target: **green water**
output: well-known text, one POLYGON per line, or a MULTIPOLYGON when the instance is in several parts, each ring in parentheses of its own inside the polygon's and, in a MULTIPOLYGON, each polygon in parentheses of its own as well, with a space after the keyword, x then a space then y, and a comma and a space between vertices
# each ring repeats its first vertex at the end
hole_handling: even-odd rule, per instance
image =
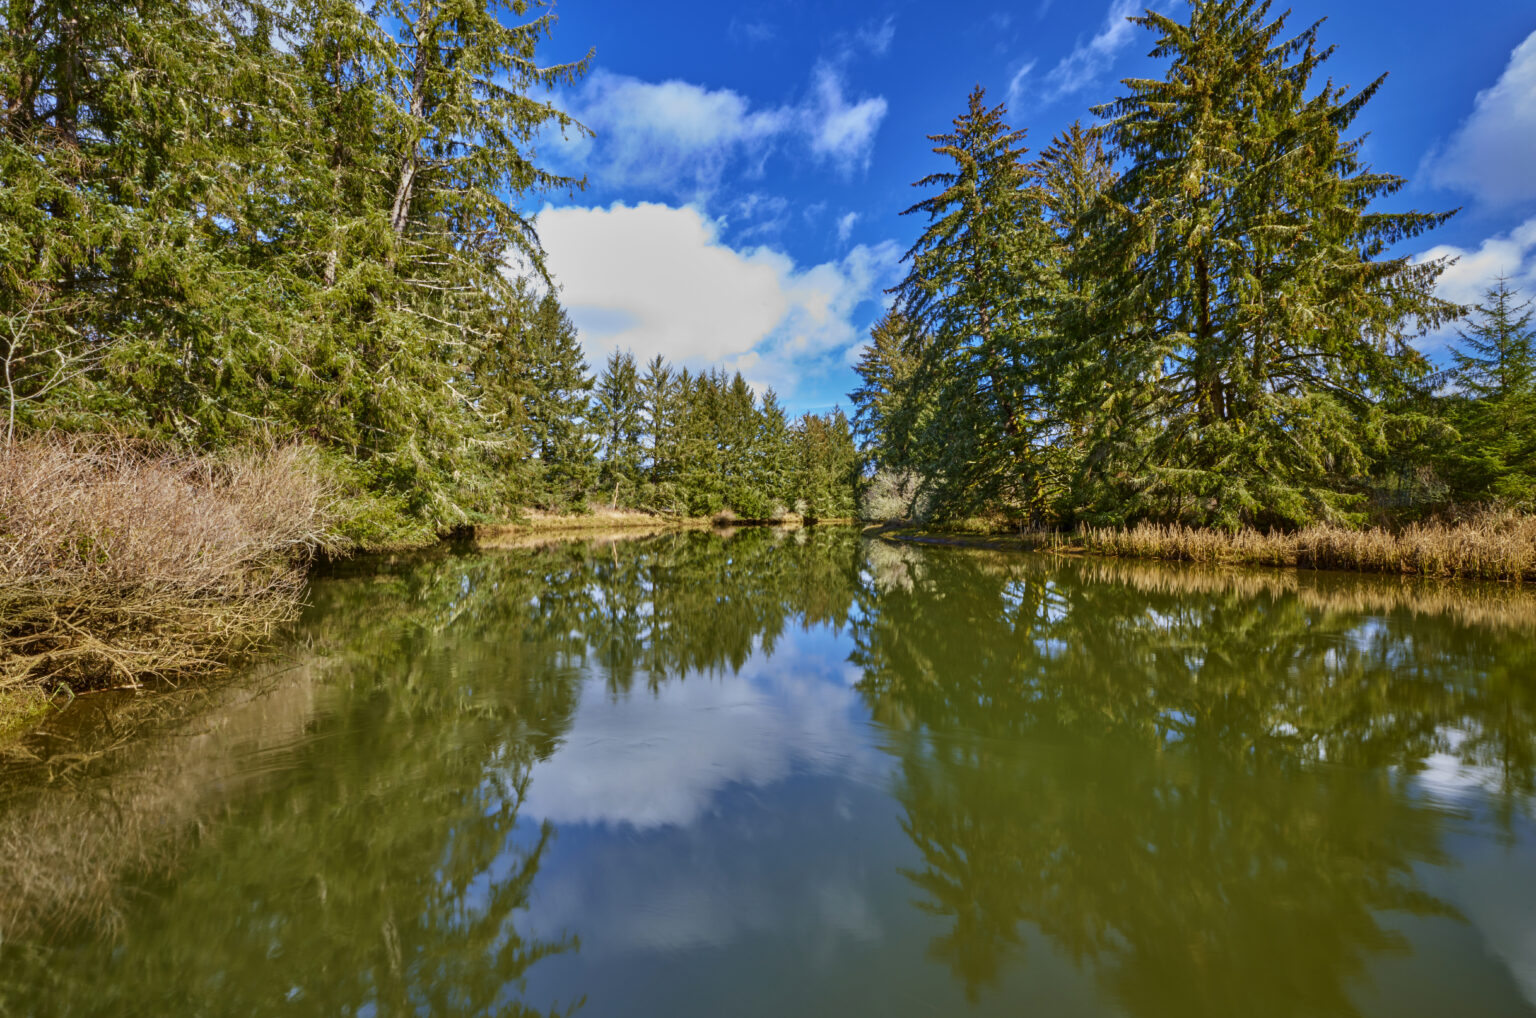
POLYGON ((153 698, 81 700, 36 748, 44 763, 15 767, 0 813, 6 903, 0 905, 0 1012, 9 1015, 996 1015, 1536 1015, 1536 600, 1517 591, 1292 574, 1232 574, 873 543, 848 528, 582 543, 364 564, 315 583, 311 608, 276 658, 216 687, 153 698))

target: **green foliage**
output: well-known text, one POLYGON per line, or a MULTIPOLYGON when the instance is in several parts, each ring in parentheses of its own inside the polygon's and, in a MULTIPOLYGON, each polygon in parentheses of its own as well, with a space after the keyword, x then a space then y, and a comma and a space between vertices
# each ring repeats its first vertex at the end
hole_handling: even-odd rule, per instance
MULTIPOLYGON (((932 137, 952 167, 917 182, 936 191, 909 211, 928 214, 927 230, 910 252, 896 310, 876 327, 858 370, 857 421, 874 466, 896 472, 909 496, 931 496, 935 514, 953 519, 989 512, 1032 524, 1120 524, 1145 519, 1227 528, 1358 521, 1392 482, 1418 506, 1443 489, 1427 468, 1454 432, 1429 363, 1409 342, 1464 313, 1433 294, 1444 261, 1416 261, 1396 248, 1446 221, 1448 213, 1386 212, 1376 206, 1406 183, 1364 163, 1361 140, 1346 135, 1383 80, 1356 92, 1316 78, 1334 50, 1319 44, 1317 24, 1292 35, 1260 0, 1195 0, 1181 19, 1151 11, 1131 20, 1157 36, 1153 55, 1169 62, 1163 78, 1126 80, 1122 96, 1095 108, 1101 126, 1075 125, 1027 164, 1019 132, 976 89, 950 133, 932 137)), ((1472 439, 1467 419, 1457 420, 1485 463, 1464 496, 1524 497, 1521 467, 1501 468, 1531 452, 1472 439)), ((1502 319, 1479 334, 1480 379, 1518 344, 1507 298, 1502 319)), ((1494 417, 1513 435, 1530 435, 1514 400, 1494 417)), ((1491 407, 1494 398, 1467 388, 1468 398, 1491 407)))
POLYGON ((1536 334, 1529 302, 1519 303, 1516 293, 1502 277, 1487 293, 1453 353, 1455 394, 1447 398, 1448 415, 1462 438, 1450 451, 1445 471, 1463 498, 1485 493, 1528 508, 1536 505, 1536 334))

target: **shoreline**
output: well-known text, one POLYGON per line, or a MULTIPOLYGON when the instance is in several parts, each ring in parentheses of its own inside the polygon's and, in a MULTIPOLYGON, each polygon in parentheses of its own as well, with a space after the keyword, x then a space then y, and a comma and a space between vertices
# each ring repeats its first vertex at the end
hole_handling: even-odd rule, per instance
MULTIPOLYGON (((818 525, 858 522, 850 520, 807 521, 796 515, 766 520, 748 520, 727 513, 709 517, 666 516, 627 510, 600 510, 584 514, 555 514, 532 511, 522 519, 434 535, 434 539, 357 547, 349 551, 324 549, 291 563, 293 582, 263 598, 267 613, 260 631, 242 635, 195 659, 162 671, 152 667, 138 673, 121 667, 114 679, 74 688, 67 685, 49 690, 43 683, 23 677, 0 683, 0 747, 17 744, 36 731, 59 710, 81 696, 150 688, 163 681, 171 686, 213 679, 260 652, 275 630, 294 618, 303 603, 302 590, 311 577, 331 568, 448 548, 458 544, 491 552, 562 540, 634 540, 671 533, 725 531, 748 527, 799 528, 818 525)), ((211 604, 189 598, 182 607, 191 618, 209 613, 211 604)), ((177 629, 176 605, 160 605, 165 621, 158 628, 177 629)), ((33 598, 48 601, 47 595, 35 594, 33 598)), ((127 655, 116 654, 117 663, 127 655)))
POLYGON ((1065 557, 1131 560, 1313 572, 1318 571, 1522 585, 1536 581, 1536 517, 1492 514, 1459 524, 1416 525, 1397 533, 1378 528, 1357 531, 1320 526, 1291 534, 1267 534, 1255 531, 1224 532, 1208 529, 1141 524, 1134 528, 1023 532, 1002 530, 930 527, 905 521, 866 525, 865 537, 905 544, 1051 554, 1065 557))

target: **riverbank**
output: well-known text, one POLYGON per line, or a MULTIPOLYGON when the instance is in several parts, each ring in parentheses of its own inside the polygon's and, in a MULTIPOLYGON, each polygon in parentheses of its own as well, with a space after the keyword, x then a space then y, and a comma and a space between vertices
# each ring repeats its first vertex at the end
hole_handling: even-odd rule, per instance
POLYGON ((1291 569, 1320 569, 1452 579, 1489 580, 1510 583, 1536 582, 1536 516, 1490 511, 1466 520, 1450 523, 1414 524, 1396 531, 1381 529, 1352 530, 1333 526, 1315 526, 1293 533, 1267 533, 1251 530, 1232 532, 1150 524, 1127 528, 1087 528, 1074 532, 1019 532, 979 525, 956 529, 928 528, 908 523, 888 523, 867 528, 869 536, 903 542, 1206 564, 1258 566, 1291 569))
POLYGON ((410 522, 396 507, 349 490, 313 449, 295 446, 214 457, 171 453, 109 440, 49 437, 0 448, 0 741, 29 731, 47 716, 51 705, 82 693, 207 677, 237 660, 295 617, 302 605, 305 579, 313 562, 364 553, 404 553, 468 535, 479 547, 516 547, 529 541, 611 533, 633 538, 665 532, 763 524, 796 527, 806 522, 796 514, 772 520, 743 520, 728 512, 711 517, 681 517, 615 509, 563 515, 525 509, 514 522, 465 528, 446 535, 410 522))

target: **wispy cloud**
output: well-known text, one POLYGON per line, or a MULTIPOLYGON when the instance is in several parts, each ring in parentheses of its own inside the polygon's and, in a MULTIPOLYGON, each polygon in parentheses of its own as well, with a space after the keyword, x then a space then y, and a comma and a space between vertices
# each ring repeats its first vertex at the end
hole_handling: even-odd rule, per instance
POLYGON ((846 243, 849 239, 856 224, 860 217, 859 212, 848 212, 839 218, 837 225, 837 231, 839 242, 846 243))
POLYGON ((1511 54, 1511 59, 1495 85, 1477 94, 1472 112, 1442 149, 1432 152, 1424 162, 1431 183, 1468 192, 1490 207, 1508 207, 1536 199, 1536 32, 1531 33, 1511 54))
POLYGON ((883 56, 888 52, 895 38, 895 16, 887 16, 880 24, 869 24, 859 29, 855 34, 855 41, 862 47, 877 56, 883 56))
POLYGON ((1134 0, 1114 0, 1099 30, 1088 40, 1081 42, 1049 71, 1038 85, 1033 85, 1031 79, 1034 62, 1027 63, 1011 79, 1008 96, 1010 104, 1016 106, 1027 97, 1040 106, 1046 106, 1067 97, 1083 92, 1100 81, 1119 55, 1134 39, 1137 27, 1126 19, 1140 12, 1144 5, 1134 0))
POLYGON ((752 46, 773 42, 778 36, 777 28, 770 22, 760 19, 747 20, 738 17, 732 19, 728 28, 728 33, 733 40, 752 46))
POLYGON ((830 161, 846 174, 867 167, 877 132, 888 111, 887 101, 882 97, 872 97, 853 102, 846 97, 844 76, 841 70, 832 64, 822 63, 813 73, 812 99, 801 112, 803 123, 810 136, 811 150, 820 157, 830 161))

